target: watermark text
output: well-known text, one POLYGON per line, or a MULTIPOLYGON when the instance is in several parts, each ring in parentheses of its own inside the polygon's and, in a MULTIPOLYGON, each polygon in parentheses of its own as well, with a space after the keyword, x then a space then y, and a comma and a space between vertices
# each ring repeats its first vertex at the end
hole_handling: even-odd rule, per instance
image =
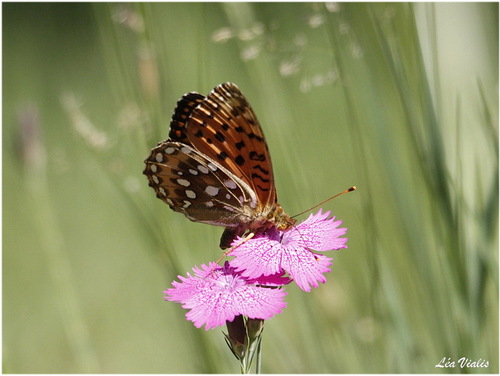
POLYGON ((452 360, 452 358, 443 357, 438 364, 435 365, 435 368, 453 368, 457 367, 464 368, 485 368, 489 367, 489 361, 481 359, 476 360, 470 359, 466 357, 462 357, 457 360, 452 360))

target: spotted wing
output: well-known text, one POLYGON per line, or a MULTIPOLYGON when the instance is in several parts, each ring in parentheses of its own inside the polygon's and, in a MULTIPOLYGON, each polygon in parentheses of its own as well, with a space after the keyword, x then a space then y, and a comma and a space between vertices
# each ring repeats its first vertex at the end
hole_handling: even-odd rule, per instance
POLYGON ((254 193, 248 185, 225 168, 216 162, 211 160, 197 150, 183 143, 171 141, 164 141, 152 150, 150 156, 145 160, 146 166, 144 173, 149 181, 149 185, 155 190, 157 197, 163 200, 175 211, 182 213, 192 221, 228 227, 236 227, 251 220, 243 210, 243 206, 256 207, 257 199, 254 193))
POLYGON ((176 141, 184 143, 189 143, 186 132, 186 122, 194 109, 207 98, 203 95, 195 92, 191 92, 182 96, 182 98, 178 101, 171 120, 170 127, 169 135, 170 139, 176 141))
POLYGON ((205 98, 196 93, 189 93, 180 100, 172 120, 170 136, 172 140, 185 142, 215 161, 240 179, 255 192, 260 207, 273 204, 277 201, 270 155, 261 127, 250 105, 237 86, 231 83, 225 83, 218 86, 205 98), (182 122, 174 121, 182 115, 182 122))

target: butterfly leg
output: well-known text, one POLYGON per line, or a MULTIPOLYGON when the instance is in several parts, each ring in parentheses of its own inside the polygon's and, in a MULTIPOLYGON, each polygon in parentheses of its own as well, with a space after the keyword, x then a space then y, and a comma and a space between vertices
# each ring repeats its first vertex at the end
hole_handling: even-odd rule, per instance
POLYGON ((255 233, 252 232, 252 233, 247 234, 239 243, 227 250, 223 252, 222 256, 216 261, 216 264, 220 264, 218 263, 224 258, 228 256, 232 251, 246 242, 255 236, 255 233))

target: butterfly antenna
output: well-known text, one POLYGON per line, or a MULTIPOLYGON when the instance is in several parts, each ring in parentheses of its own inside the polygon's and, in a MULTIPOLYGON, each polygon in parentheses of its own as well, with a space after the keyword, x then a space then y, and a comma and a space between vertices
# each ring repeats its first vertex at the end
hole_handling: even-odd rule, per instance
POLYGON ((299 216, 303 214, 313 210, 329 201, 346 193, 352 192, 353 191, 357 189, 355 186, 353 186, 329 198, 310 208, 304 211, 292 216, 291 218, 294 218, 299 216))

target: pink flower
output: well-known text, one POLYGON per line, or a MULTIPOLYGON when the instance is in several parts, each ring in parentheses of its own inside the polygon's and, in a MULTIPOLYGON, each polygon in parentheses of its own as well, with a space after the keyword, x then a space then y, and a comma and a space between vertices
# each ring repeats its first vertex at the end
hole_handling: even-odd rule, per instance
POLYGON ((206 330, 226 324, 226 321, 232 321, 237 315, 243 315, 253 319, 268 319, 282 311, 286 306, 284 299, 286 292, 282 289, 265 287, 261 285, 272 286, 279 286, 291 282, 288 278, 280 276, 284 273, 274 273, 268 277, 259 276, 259 278, 251 279, 244 277, 227 262, 222 266, 212 262, 208 265, 201 265, 201 268, 193 267, 194 277, 188 273, 186 277, 178 276, 181 282, 174 281, 171 288, 165 291, 165 300, 180 302, 183 308, 191 310, 185 315, 187 319, 193 322, 195 326, 199 328, 204 325, 206 330))
POLYGON ((335 221, 335 217, 329 218, 330 212, 321 213, 321 209, 316 215, 312 214, 303 222, 285 231, 281 231, 274 229, 269 230, 245 241, 244 238, 239 237, 233 241, 232 246, 236 247, 228 254, 236 258, 230 262, 243 277, 254 278, 264 275, 273 275, 285 271, 297 284, 303 290, 309 292, 311 287, 317 287, 319 282, 327 282, 324 273, 330 272, 331 259, 321 254, 314 253, 313 251, 321 251, 336 250, 348 247, 344 244, 349 239, 340 237, 345 234, 347 229, 337 227, 343 222, 339 220, 335 221))

